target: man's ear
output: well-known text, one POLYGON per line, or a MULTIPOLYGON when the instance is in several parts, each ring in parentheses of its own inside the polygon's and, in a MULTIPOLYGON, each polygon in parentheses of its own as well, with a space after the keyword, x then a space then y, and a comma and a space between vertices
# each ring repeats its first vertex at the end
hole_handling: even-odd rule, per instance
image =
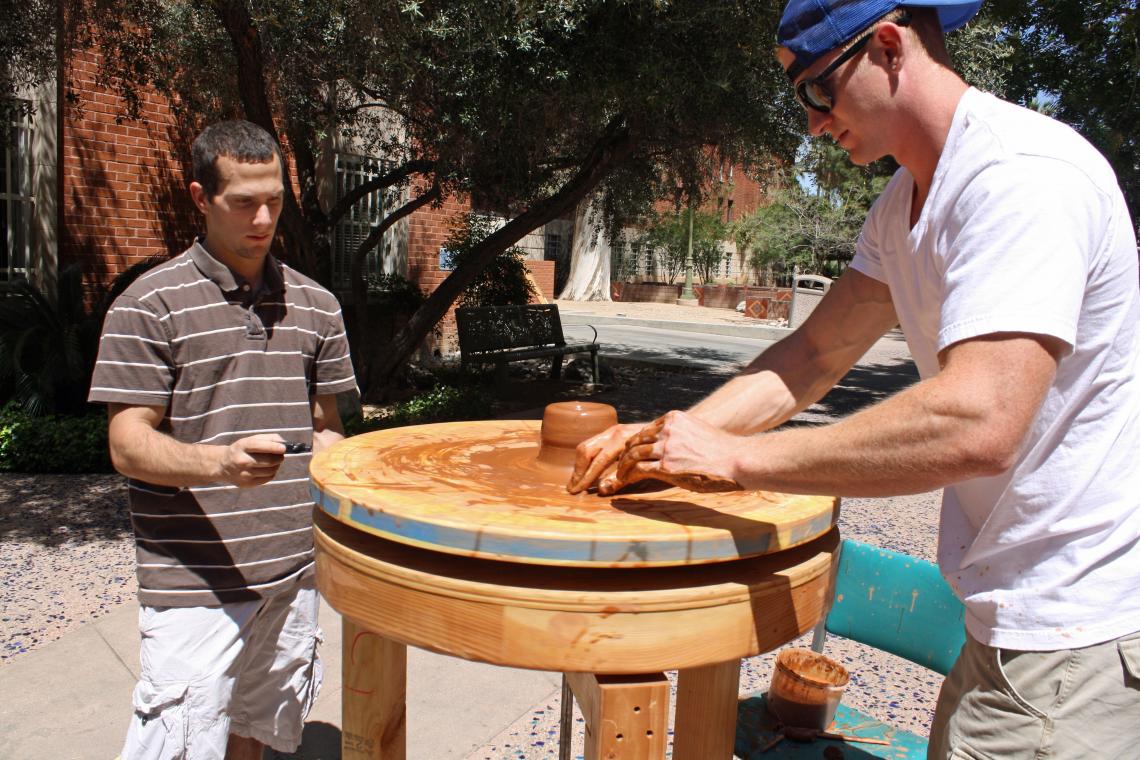
POLYGON ((207 209, 209 205, 209 199, 204 187, 198 181, 192 181, 189 186, 190 193, 194 204, 203 214, 207 213, 207 209))
POLYGON ((776 59, 786 72, 790 66, 794 63, 795 59, 794 53, 784 46, 777 46, 774 52, 776 59))
POLYGON ((902 64, 904 55, 904 48, 901 30, 898 26, 890 22, 879 23, 875 33, 875 42, 880 63, 889 71, 897 71, 902 64))

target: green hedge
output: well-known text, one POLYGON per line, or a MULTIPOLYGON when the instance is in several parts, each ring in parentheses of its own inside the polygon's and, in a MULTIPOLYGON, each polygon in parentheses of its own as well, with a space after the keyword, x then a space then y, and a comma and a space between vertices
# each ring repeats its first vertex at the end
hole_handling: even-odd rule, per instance
POLYGON ((350 419, 345 422, 346 434, 350 436, 374 430, 411 425, 461 420, 484 419, 491 414, 491 397, 484 391, 476 386, 458 387, 441 385, 396 405, 389 415, 350 419))
POLYGON ((64 473, 112 472, 108 448, 106 415, 100 412, 81 416, 52 415, 32 417, 10 403, 0 411, 0 472, 64 473))
MULTIPOLYGON (((108 449, 106 414, 100 412, 79 416, 52 415, 32 417, 12 403, 0 410, 0 472, 65 473, 113 472, 108 449)), ((384 417, 357 418, 346 421, 346 432, 350 435, 377 429, 436 422, 487 418, 491 411, 491 397, 478 387, 458 387, 442 385, 395 406, 391 414, 384 417)))

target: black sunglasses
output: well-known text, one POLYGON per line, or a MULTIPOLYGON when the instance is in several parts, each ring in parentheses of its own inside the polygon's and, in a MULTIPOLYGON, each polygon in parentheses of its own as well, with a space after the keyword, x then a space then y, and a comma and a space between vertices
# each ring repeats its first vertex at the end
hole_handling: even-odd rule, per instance
MULTIPOLYGON (((874 36, 875 30, 873 29, 860 38, 838 57, 832 63, 816 76, 804 79, 795 85, 795 91, 798 98, 804 106, 821 113, 829 113, 834 105, 834 96, 827 84, 827 80, 841 65, 855 56, 869 41, 874 36)), ((900 26, 907 26, 911 19, 909 13, 902 13, 894 23, 900 26)))

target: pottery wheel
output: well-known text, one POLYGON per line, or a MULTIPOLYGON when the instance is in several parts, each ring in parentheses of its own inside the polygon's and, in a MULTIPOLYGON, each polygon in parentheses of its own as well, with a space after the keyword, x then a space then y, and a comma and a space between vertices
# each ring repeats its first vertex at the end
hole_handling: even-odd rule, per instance
MULTIPOLYGON (((314 501, 331 517, 351 527, 398 542, 465 556, 536 564, 594 567, 639 567, 706 564, 762 555, 800 545, 828 532, 838 518, 838 498, 763 492, 697 493, 665 486, 605 497, 590 493, 571 495, 565 490, 575 445, 585 434, 565 435, 554 429, 549 406, 544 428, 536 421, 484 421, 448 423, 399 428, 353 436, 314 456, 310 471, 314 501)), ((566 414, 592 413, 604 405, 569 402, 553 405, 566 414)))

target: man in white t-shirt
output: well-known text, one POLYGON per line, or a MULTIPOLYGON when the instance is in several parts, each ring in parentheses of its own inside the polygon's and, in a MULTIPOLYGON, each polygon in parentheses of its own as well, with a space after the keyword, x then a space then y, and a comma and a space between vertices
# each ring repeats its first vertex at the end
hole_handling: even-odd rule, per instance
POLYGON ((857 496, 887 496, 945 488, 938 551, 941 570, 966 606, 967 644, 941 692, 931 733, 930 758, 1140 758, 1140 361, 1140 297, 1135 230, 1114 175, 1104 158, 1071 128, 968 87, 950 67, 942 34, 966 23, 982 4, 976 1, 791 0, 780 23, 778 56, 809 116, 812 135, 830 134, 858 165, 891 155, 902 166, 875 204, 857 243, 855 259, 801 328, 756 359, 742 374, 687 412, 672 412, 648 426, 620 425, 582 444, 570 489, 577 492, 597 483, 603 494, 645 477, 687 484, 734 481, 744 488, 857 496), (922 377, 921 383, 835 424, 742 438, 777 426, 819 399, 880 336, 900 323, 922 377), (615 474, 601 476, 620 457, 615 474))

